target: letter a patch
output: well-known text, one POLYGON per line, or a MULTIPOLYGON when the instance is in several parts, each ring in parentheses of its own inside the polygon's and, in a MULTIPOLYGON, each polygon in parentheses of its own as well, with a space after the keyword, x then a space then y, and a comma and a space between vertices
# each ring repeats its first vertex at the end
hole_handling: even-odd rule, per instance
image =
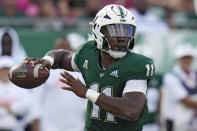
POLYGON ((84 69, 88 69, 88 60, 85 60, 83 66, 84 69))

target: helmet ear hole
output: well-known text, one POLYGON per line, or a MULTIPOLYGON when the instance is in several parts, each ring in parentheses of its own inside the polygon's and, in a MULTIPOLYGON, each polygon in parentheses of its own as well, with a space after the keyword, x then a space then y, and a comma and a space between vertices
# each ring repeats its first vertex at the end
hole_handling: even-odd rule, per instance
POLYGON ((134 45, 134 43, 135 39, 133 38, 132 38, 129 45, 129 49, 133 49, 134 45))

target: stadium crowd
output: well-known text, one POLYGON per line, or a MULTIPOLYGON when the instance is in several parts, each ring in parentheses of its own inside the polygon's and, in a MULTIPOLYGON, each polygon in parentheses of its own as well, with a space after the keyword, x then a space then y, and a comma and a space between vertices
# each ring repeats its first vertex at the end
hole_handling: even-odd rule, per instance
MULTIPOLYGON (((0 3, 0 17, 26 17, 35 18, 39 17, 44 18, 66 18, 70 19, 83 18, 90 18, 90 19, 94 18, 94 17, 98 10, 108 4, 117 3, 115 4, 120 4, 128 8, 136 8, 137 5, 135 0, 112 0, 108 1, 104 0, 1 0, 0 3)), ((197 18, 196 13, 197 12, 196 8, 197 8, 196 4, 197 2, 194 0, 147 0, 148 5, 143 5, 149 7, 151 12, 152 12, 161 18, 164 22, 168 23, 171 28, 196 28, 196 22, 197 18)))

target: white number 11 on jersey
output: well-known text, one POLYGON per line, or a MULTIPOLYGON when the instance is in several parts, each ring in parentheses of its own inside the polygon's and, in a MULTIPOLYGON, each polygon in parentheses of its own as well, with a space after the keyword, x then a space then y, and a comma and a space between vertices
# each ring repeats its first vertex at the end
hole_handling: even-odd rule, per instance
MULTIPOLYGON (((100 110, 99 106, 98 106, 95 104, 93 104, 92 109, 90 115, 90 116, 92 119, 96 119, 101 120, 100 115, 100 110)), ((113 92, 112 91, 113 87, 109 86, 104 87, 101 91, 101 93, 103 93, 108 96, 113 96, 113 92)), ((109 122, 116 123, 115 116, 112 114, 108 112, 106 112, 105 121, 105 122, 109 122)), ((95 90, 93 91, 99 92, 99 85, 101 84, 97 83, 93 83, 90 87, 90 89, 95 90)))
POLYGON ((147 68, 146 76, 152 76, 154 71, 154 67, 153 64, 149 65, 151 64, 146 64, 146 70, 147 68))

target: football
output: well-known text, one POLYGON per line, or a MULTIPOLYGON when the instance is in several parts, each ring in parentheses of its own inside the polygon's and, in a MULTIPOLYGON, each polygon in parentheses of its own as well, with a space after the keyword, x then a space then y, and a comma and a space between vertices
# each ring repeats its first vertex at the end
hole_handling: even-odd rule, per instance
POLYGON ((39 69, 41 66, 41 64, 38 64, 33 67, 32 67, 30 63, 26 63, 22 62, 16 65, 11 68, 8 75, 11 82, 18 86, 22 88, 29 89, 37 87, 44 83, 48 78, 50 73, 48 69, 45 67, 43 70, 39 69))

